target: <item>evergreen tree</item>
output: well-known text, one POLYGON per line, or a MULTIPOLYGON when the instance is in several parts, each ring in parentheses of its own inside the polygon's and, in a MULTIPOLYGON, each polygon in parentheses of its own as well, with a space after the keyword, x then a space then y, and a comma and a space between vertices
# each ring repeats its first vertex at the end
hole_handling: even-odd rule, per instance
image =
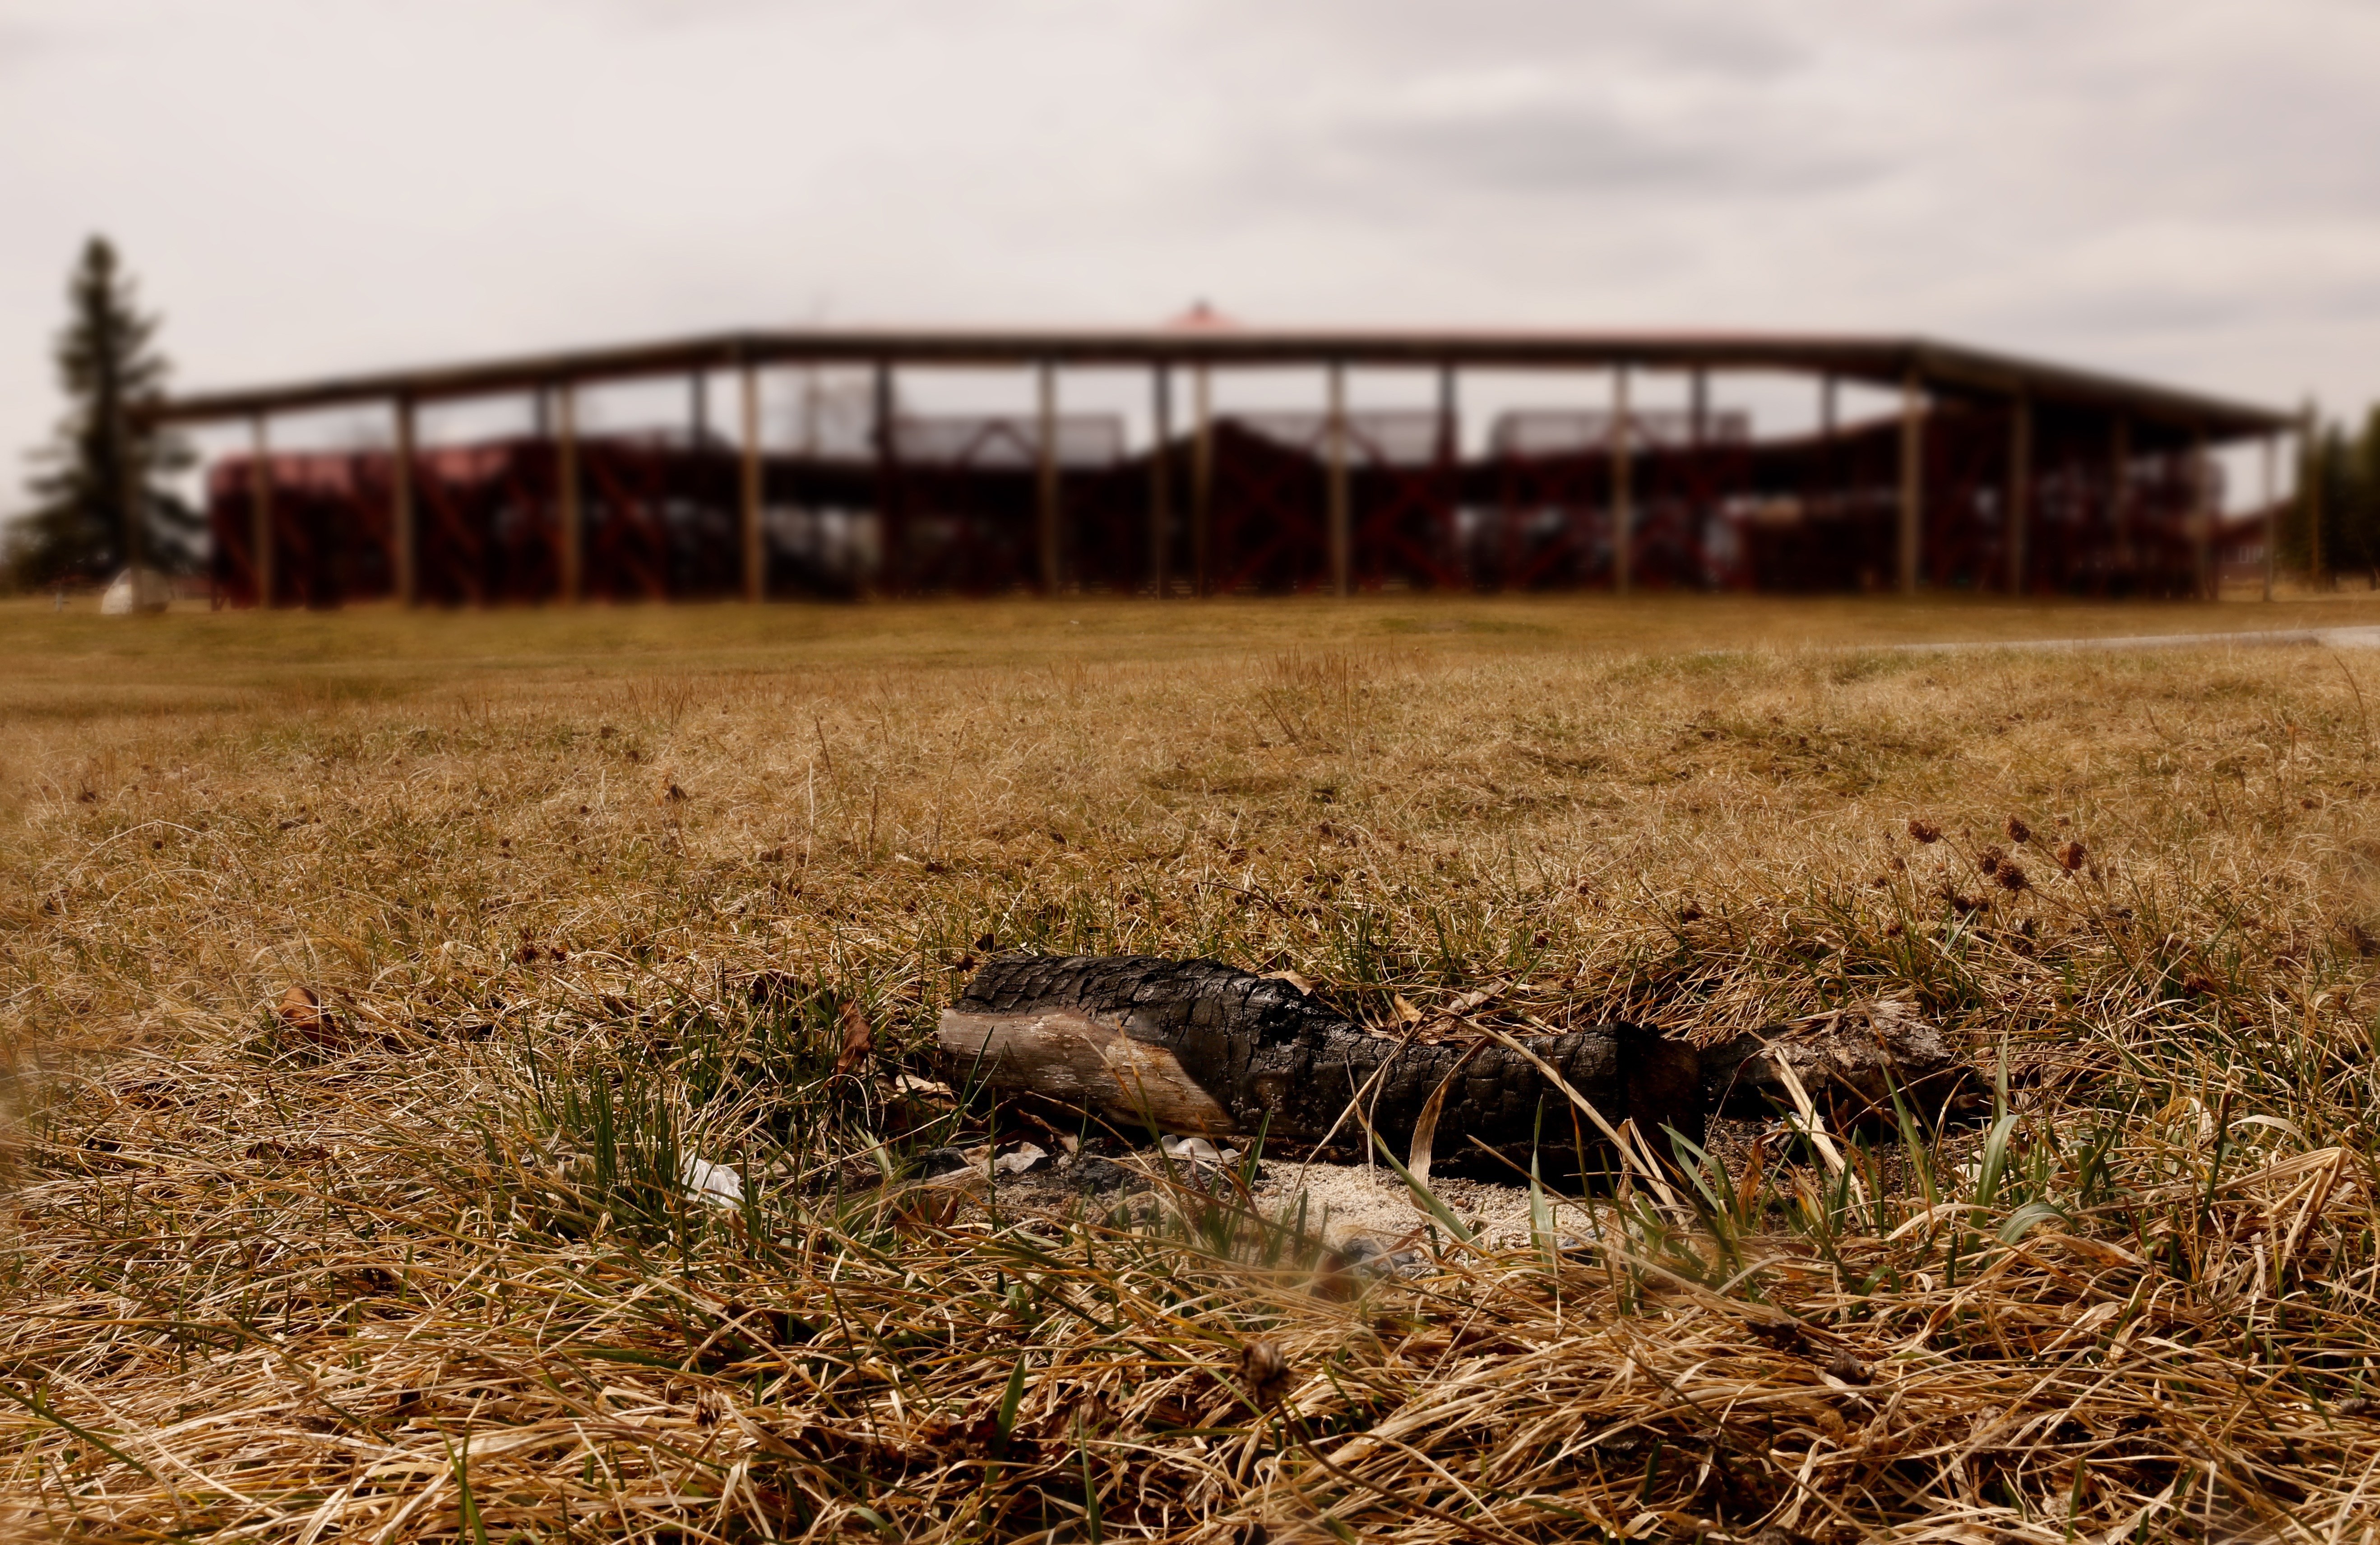
POLYGON ((103 579, 131 563, 172 572, 194 567, 203 532, 203 519, 164 481, 191 465, 192 456, 182 437, 140 420, 134 406, 162 395, 170 366, 153 346, 159 319, 140 313, 130 280, 107 239, 94 236, 87 243, 69 283, 70 317, 53 347, 57 376, 69 406, 52 444, 37 453, 29 489, 36 502, 13 536, 9 566, 19 584, 37 588, 70 578, 103 579))
POLYGON ((2338 467, 2331 476, 2343 530, 2342 546, 2352 548, 2357 564, 2368 572, 2373 589, 2380 591, 2380 405, 2369 409, 2359 435, 2341 444, 2338 467))
POLYGON ((2280 566, 2304 575, 2322 588, 2333 588, 2341 574, 2366 576, 2372 588, 2380 590, 2380 405, 2370 409, 2359 432, 2350 434, 2347 424, 2316 420, 2316 432, 2299 458, 2299 488, 2313 492, 2319 531, 2308 519, 2303 495, 2289 499, 2281 516, 2278 548, 2280 566))

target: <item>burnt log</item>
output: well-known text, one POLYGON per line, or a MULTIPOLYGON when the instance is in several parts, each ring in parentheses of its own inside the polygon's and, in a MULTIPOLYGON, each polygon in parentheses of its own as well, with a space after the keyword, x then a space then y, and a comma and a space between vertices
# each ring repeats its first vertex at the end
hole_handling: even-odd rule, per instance
POLYGON ((1972 1111, 1985 1099, 1985 1085, 1966 1060, 1964 1045, 1919 1016, 1912 1005, 1885 998, 1784 1024, 1769 1026, 1702 1048, 1702 1104, 1710 1114, 1754 1120, 1797 1108, 1782 1069, 1790 1069, 1817 1114, 1835 1131, 1891 1131, 1899 1125, 1895 1101, 1925 1128, 1972 1111))
POLYGON ((1473 1038, 1424 1043, 1368 1031, 1293 984, 1208 960, 1007 955, 986 963, 940 1020, 939 1043, 955 1076, 1086 1108, 1121 1128, 1221 1137, 1257 1133, 1293 1143, 1363 1142, 1366 1125, 1402 1161, 1434 1098, 1443 1089, 1429 1146, 1439 1168, 1512 1177, 1507 1162, 1526 1170, 1535 1153, 1548 1177, 1617 1166, 1605 1134, 1537 1064, 1552 1069, 1613 1127, 1632 1119, 1653 1151, 1667 1154, 1664 1125, 1701 1138, 1701 1058, 1691 1045, 1621 1022, 1513 1041, 1473 1038))

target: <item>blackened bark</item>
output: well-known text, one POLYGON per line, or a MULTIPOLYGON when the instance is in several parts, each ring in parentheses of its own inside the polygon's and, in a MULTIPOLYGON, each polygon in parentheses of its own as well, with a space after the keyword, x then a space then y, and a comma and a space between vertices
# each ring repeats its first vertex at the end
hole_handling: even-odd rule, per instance
MULTIPOLYGON (((1026 1024, 1038 1014, 1078 1026, 1087 1020, 1135 1043, 1134 1065, 1174 1064, 1213 1101, 1229 1130, 1301 1142, 1318 1142, 1337 1125, 1341 1142, 1361 1144, 1364 1130, 1354 1117, 1339 1120, 1359 1090, 1366 1090, 1363 1113, 1402 1161, 1429 1097, 1451 1075, 1432 1145, 1438 1169, 1512 1174, 1477 1150, 1475 1137, 1525 1171, 1535 1150, 1548 1178, 1614 1165, 1600 1131, 1530 1061, 1500 1043, 1401 1044, 1367 1032, 1291 985, 1208 960, 1177 961, 1147 956, 1058 957, 1012 955, 986 963, 942 1020, 944 1052, 964 1064, 1000 1041, 996 1027, 1026 1024)), ((1632 1117, 1656 1152, 1666 1153, 1665 1125, 1700 1139, 1700 1058, 1692 1047, 1635 1025, 1615 1023, 1523 1041, 1615 1125, 1632 1117)), ((1072 1085, 1108 1119, 1128 1128, 1139 1125, 1148 1100, 1120 1077, 1072 1085)), ((980 1054, 978 1075, 997 1087, 1033 1088, 1038 1052, 980 1054)))
POLYGON ((1899 1121, 1894 1101, 1924 1127, 1973 1111, 1985 1092, 1961 1042, 1923 1019, 1910 1004, 1882 999, 1788 1024, 1771 1026, 1702 1048, 1702 1104, 1711 1114, 1755 1120, 1794 1108, 1781 1068, 1790 1068, 1816 1110, 1836 1131, 1894 1130, 1899 1121))

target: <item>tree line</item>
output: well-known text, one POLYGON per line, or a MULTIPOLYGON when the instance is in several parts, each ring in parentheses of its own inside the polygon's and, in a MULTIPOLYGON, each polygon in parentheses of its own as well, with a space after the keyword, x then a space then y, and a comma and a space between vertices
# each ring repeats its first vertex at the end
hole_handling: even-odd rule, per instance
POLYGON ((2327 586, 2347 574, 2364 578, 2380 590, 2380 404, 2368 409, 2360 426, 2334 421, 2323 425, 2301 456, 2299 488, 2313 494, 2312 502, 2293 499, 2277 522, 2277 567, 2309 577, 2317 585, 2327 586))

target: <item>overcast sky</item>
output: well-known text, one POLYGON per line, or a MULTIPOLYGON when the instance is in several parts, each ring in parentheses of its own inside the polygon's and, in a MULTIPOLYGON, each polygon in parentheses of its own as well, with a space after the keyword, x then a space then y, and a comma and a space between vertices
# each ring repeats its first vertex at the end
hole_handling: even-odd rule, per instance
POLYGON ((1247 322, 1921 331, 2265 400, 2356 411, 2380 389, 2380 13, 2368 0, 0 0, 0 449, 37 443, 58 409, 47 359, 68 266, 87 232, 113 236, 158 310, 182 386, 207 387, 706 329, 799 322, 1151 323, 1203 296, 1247 322))

